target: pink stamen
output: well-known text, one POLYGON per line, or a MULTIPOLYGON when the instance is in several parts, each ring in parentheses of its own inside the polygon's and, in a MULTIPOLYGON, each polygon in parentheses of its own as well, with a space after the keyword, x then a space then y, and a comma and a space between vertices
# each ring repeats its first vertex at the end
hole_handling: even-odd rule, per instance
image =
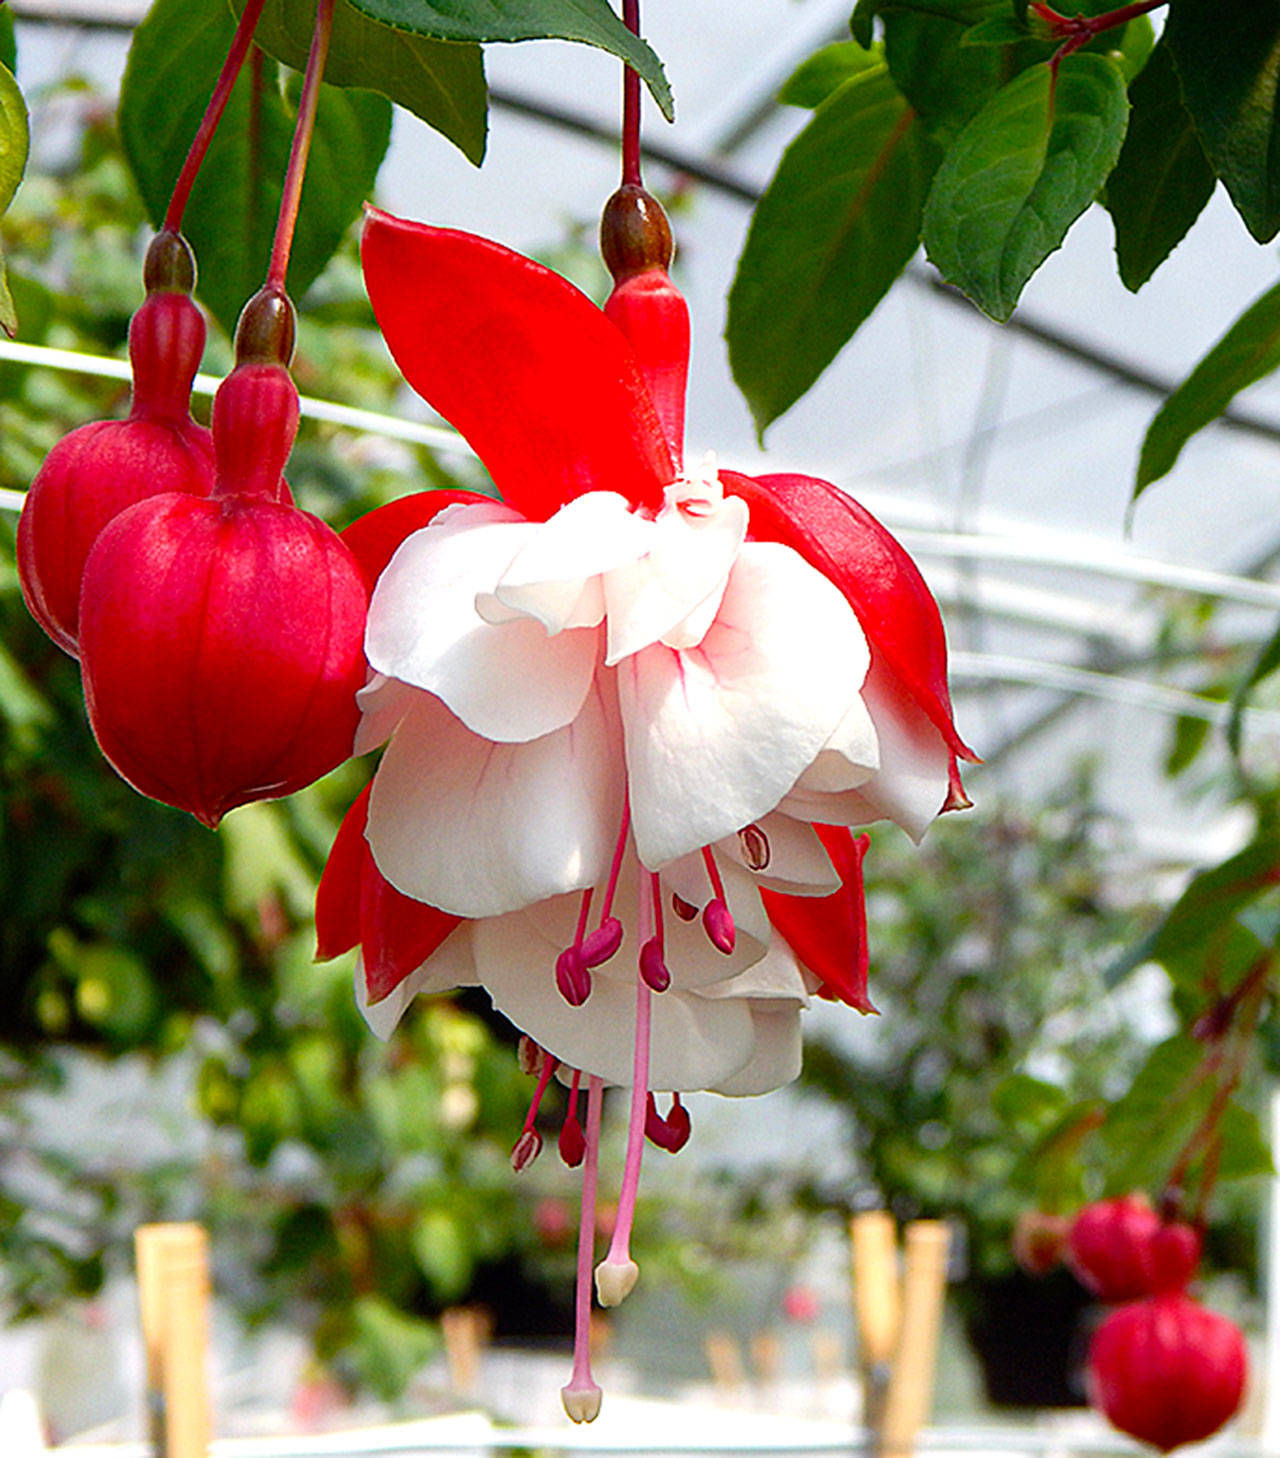
POLYGON ((590 973, 578 947, 569 947, 559 955, 556 962, 555 976, 558 989, 567 1002, 574 1007, 581 1006, 590 995, 592 983, 590 973))
POLYGON ((589 968, 597 967, 610 959, 617 951, 623 941, 623 927, 621 921, 612 915, 603 920, 597 928, 582 941, 579 950, 585 964, 589 968))
POLYGON ((715 948, 726 955, 731 954, 734 949, 736 938, 736 928, 727 904, 722 880, 710 847, 703 847, 702 855, 714 893, 712 900, 708 902, 703 912, 703 925, 709 939, 715 948))
POLYGON ((630 810, 629 801, 624 806, 622 820, 611 863, 609 878, 606 887, 602 911, 602 926, 610 917, 630 826, 630 810))
POLYGON ((559 1061, 541 1050, 543 1054, 536 1087, 527 1112, 521 1134, 513 1147, 511 1154, 512 1167, 517 1173, 523 1171, 536 1159, 542 1148, 542 1138, 534 1126, 541 1103, 550 1080, 559 1065, 559 1061))
POLYGON ((659 877, 652 873, 649 878, 654 928, 654 934, 645 941, 641 948, 639 959, 639 972, 645 983, 655 992, 663 993, 671 984, 671 973, 665 962, 665 945, 659 877))
MULTIPOLYGON (((638 1268, 630 1257, 629 1242, 636 1202, 644 1148, 650 1050, 652 990, 642 975, 637 978, 637 993, 632 1085, 627 1147, 616 1221, 608 1253, 596 1270, 597 1291, 602 1305, 617 1305, 629 1293, 638 1275, 638 1268)), ((640 934, 645 945, 655 940, 651 897, 644 894, 646 888, 642 886, 639 901, 640 934)))
POLYGON ((601 1390, 592 1377, 590 1362, 591 1279, 594 1245, 599 1147, 603 1083, 601 1078, 591 1075, 588 1086, 587 1122, 579 1230, 575 1308, 575 1333, 573 1367, 569 1384, 562 1391, 562 1401, 569 1417, 576 1422, 592 1421, 599 1412, 601 1390))
POLYGON ((558 1151, 563 1162, 570 1168, 575 1168, 582 1162, 586 1147, 585 1135, 577 1114, 578 1099, 581 1071, 574 1069, 568 1104, 568 1111, 562 1125, 558 1141, 558 1151))

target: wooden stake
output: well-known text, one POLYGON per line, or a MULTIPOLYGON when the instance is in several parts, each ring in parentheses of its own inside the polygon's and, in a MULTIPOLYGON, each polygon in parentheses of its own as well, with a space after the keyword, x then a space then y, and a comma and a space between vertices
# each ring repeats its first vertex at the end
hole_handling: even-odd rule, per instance
POLYGON ((948 1230, 942 1221, 921 1221, 908 1224, 905 1234, 905 1268, 903 1286, 901 1327, 896 1344, 880 1427, 879 1458, 906 1458, 914 1452, 917 1436, 929 1417, 946 1281, 948 1230))
POLYGON ((863 1381, 864 1423, 870 1429, 880 1428, 892 1359, 899 1332, 901 1299, 895 1229, 891 1214, 883 1209, 857 1212, 851 1219, 853 1291, 859 1342, 859 1362, 863 1381))
POLYGON ((152 1447, 158 1458, 207 1458, 211 1431, 206 1364, 208 1343, 208 1259, 206 1234, 198 1224, 143 1225, 135 1234, 142 1326, 146 1356, 147 1402, 152 1447))

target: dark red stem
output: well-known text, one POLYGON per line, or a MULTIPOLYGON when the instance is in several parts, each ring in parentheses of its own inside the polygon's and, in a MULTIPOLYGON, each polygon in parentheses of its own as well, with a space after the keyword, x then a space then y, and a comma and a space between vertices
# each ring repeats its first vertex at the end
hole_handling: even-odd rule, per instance
POLYGON ((290 156, 284 180, 281 204, 266 282, 267 287, 284 291, 288 265, 319 97, 319 90, 327 56, 333 21, 334 0, 319 0, 311 47, 301 93, 290 156))
POLYGON ((1100 15, 1090 17, 1080 14, 1073 16, 1062 15, 1042 0, 1032 0, 1030 8, 1037 16, 1048 24, 1055 35, 1064 41, 1050 61, 1055 70, 1062 59, 1083 47, 1098 35, 1167 4, 1169 0, 1139 0, 1100 15))
MULTIPOLYGON (((624 185, 641 186, 640 110, 641 100, 641 86, 639 74, 628 65, 624 70, 623 95, 622 162, 622 181, 624 185)), ((632 33, 639 36, 639 0, 623 0, 623 20, 632 33)))
POLYGON ((191 145, 174 189, 164 222, 165 229, 180 233, 183 215, 192 188, 252 42, 254 31, 266 0, 248 0, 242 13, 227 56, 199 127, 191 145))

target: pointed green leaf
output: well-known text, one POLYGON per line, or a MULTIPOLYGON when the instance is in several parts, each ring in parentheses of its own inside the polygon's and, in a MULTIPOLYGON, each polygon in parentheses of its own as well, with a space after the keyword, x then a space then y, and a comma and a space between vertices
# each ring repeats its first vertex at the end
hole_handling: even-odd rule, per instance
POLYGON ((1223 863, 1197 874, 1169 913, 1147 950, 1149 958, 1167 964, 1173 959, 1180 961, 1203 956, 1205 948, 1244 910, 1261 898, 1274 898, 1280 885, 1280 843, 1272 836, 1263 836, 1223 863))
MULTIPOLYGON (((191 196, 182 225, 200 264, 198 295, 230 333, 244 301, 258 289, 265 275, 293 129, 294 110, 281 91, 277 62, 260 54, 240 76, 191 196)), ((219 3, 193 7, 189 0, 157 0, 145 22, 136 29, 122 88, 119 123, 126 154, 151 219, 158 226, 230 41, 233 25, 232 13, 219 3)), ((385 99, 372 93, 323 87, 288 275, 289 290, 299 299, 333 254, 370 191, 390 135, 391 108, 385 99)))
POLYGON ((985 46, 1019 43, 1031 37, 1029 29, 1025 24, 1020 24, 1013 15, 1004 14, 991 17, 965 30, 961 38, 961 44, 968 46, 985 46))
POLYGON ((1063 60, 1054 91, 1048 67, 1032 67, 996 93, 962 131, 936 174, 924 214, 924 237, 929 256, 947 280, 961 288, 992 317, 1002 321, 1010 316, 1024 285, 1043 261, 1060 246, 1068 229, 1097 194, 1116 161, 1123 139, 1128 108, 1122 71, 1111 59, 1083 52, 1063 60))
POLYGON ((354 7, 380 23, 409 33, 447 41, 512 42, 535 39, 560 39, 582 42, 605 50, 631 65, 642 78, 666 117, 673 118, 672 96, 660 60, 644 40, 633 35, 617 16, 607 0, 349 0, 354 7))
POLYGON ((0 11, 0 63, 12 72, 16 70, 16 41, 12 11, 6 7, 0 11))
MULTIPOLYGON (((25 101, 13 75, 7 66, 0 64, 0 214, 6 210, 21 180, 25 168, 29 144, 29 132, 25 101)), ((10 338, 17 332, 18 318, 8 283, 4 254, 0 249, 0 327, 10 338)), ((11 24, 7 35, 12 39, 11 24)))
POLYGON ((777 98, 780 103, 813 110, 842 84, 882 60, 878 47, 866 48, 851 41, 833 43, 822 48, 806 59, 783 85, 777 98))
POLYGON ((1280 285, 1275 285, 1253 303, 1199 363, 1154 416, 1143 441, 1133 496, 1134 501, 1150 483, 1170 472, 1188 439, 1222 414, 1237 393, 1280 367, 1280 285))
POLYGON ((936 151, 881 64, 842 84, 817 110, 809 124, 790 146, 756 211, 730 294, 727 333, 731 365, 761 431, 809 388, 870 313, 917 249, 922 201, 937 160, 936 151))
POLYGON ((1123 147, 1107 185, 1106 202, 1114 224, 1119 274, 1126 287, 1136 292, 1185 235, 1211 196, 1216 181, 1184 103, 1169 47, 1159 44, 1130 87, 1131 116, 1123 147))
POLYGON ((892 77, 904 96, 935 134, 947 138, 958 134, 994 93, 1030 61, 1044 59, 1045 49, 1031 45, 1013 48, 965 45, 965 36, 979 23, 1003 9, 1003 0, 957 0, 940 9, 892 8, 883 17, 885 55, 892 77))
POLYGON ((1253 236, 1264 243, 1280 230, 1280 5, 1274 0, 1180 0, 1170 7, 1164 32, 1181 80, 1182 93, 1208 157, 1253 236))
MULTIPOLYGON (((487 125, 487 96, 481 48, 476 44, 440 41, 381 24, 343 0, 337 0, 325 81, 334 86, 370 89, 405 107, 452 142, 477 166, 484 157, 487 125)), ((255 42, 278 60, 298 71, 305 69, 315 17, 315 0, 267 0, 255 31, 255 42)), ((232 0, 238 13, 243 9, 243 0, 232 0)))

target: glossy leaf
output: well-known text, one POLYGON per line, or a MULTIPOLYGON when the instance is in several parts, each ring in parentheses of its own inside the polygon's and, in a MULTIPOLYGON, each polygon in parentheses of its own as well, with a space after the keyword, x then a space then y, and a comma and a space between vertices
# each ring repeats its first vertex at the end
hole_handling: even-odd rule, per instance
POLYGON ((1112 60, 1092 54, 1077 54, 1062 61, 1054 96, 1048 67, 1031 67, 993 97, 962 131, 937 173, 924 212, 924 237, 929 256, 948 281, 957 285, 995 319, 1008 319, 1029 277, 1061 244, 1069 227, 1095 197, 1114 164, 1122 144, 1128 108, 1122 72, 1112 60))
POLYGON ((1126 287, 1134 291, 1142 286, 1187 232, 1213 193, 1215 178, 1184 103, 1171 53, 1166 45, 1159 45, 1130 86, 1131 116, 1123 147, 1107 186, 1106 201, 1114 223, 1119 274, 1126 287))
MULTIPOLYGON (((324 80, 333 86, 362 88, 378 92, 406 108, 455 144, 477 166, 484 157, 487 126, 487 97, 482 52, 478 45, 436 40, 382 24, 344 0, 336 0, 330 52, 324 80)), ((305 70, 315 16, 315 0, 267 0, 255 31, 255 41, 278 60, 296 70, 305 70)), ((243 0, 234 0, 237 12, 243 9, 243 0)))
POLYGON ((1207 154, 1252 235, 1262 243, 1280 231, 1280 123, 1276 120, 1280 99, 1280 6, 1268 0, 1180 0, 1169 9, 1165 34, 1180 76, 1183 97, 1207 154))
POLYGON ((933 131, 948 140, 958 133, 993 94, 1030 61, 1044 59, 1048 52, 1035 44, 1016 48, 966 45, 964 40, 975 24, 1005 15, 1004 0, 958 0, 940 9, 892 9, 883 18, 885 56, 895 83, 914 109, 933 131))
POLYGON ((784 84, 777 96, 780 103, 814 110, 842 84, 881 61, 880 47, 865 48, 855 42, 834 42, 822 48, 807 58, 784 84))
POLYGON ((870 313, 917 249, 924 197, 938 154, 882 65, 872 67, 842 85, 817 109, 811 122, 788 148, 774 178, 757 207, 729 299, 727 334, 731 365, 761 431, 810 387, 870 313))
MULTIPOLYGON (((22 94, 10 70, 0 64, 0 214, 7 208, 21 180, 25 168, 29 143, 27 112, 22 94)), ((0 251, 0 327, 11 336, 16 332, 18 322, 7 280, 3 253, 0 251)))
MULTIPOLYGON (((260 286, 266 271, 293 127, 293 111, 281 90, 277 62, 260 54, 240 76, 188 205, 183 226, 201 266, 197 294, 230 333, 244 301, 260 286)), ((231 38, 234 17, 220 4, 193 6, 186 0, 160 0, 136 31, 122 89, 119 124, 128 160, 153 223, 158 226, 231 38)), ((390 136, 391 105, 381 96, 326 87, 322 91, 288 278, 289 291, 300 298, 333 254, 369 192, 390 136)))
POLYGON ((1142 445, 1133 496, 1135 501, 1145 488, 1171 470, 1188 439, 1223 413, 1238 392, 1268 375, 1280 365, 1280 285, 1275 285, 1251 305, 1192 371, 1190 375, 1164 403, 1149 426, 1142 445))
POLYGON ((509 42, 537 39, 561 39, 581 42, 606 50, 632 66, 646 83, 656 102, 669 120, 674 115, 671 94, 660 60, 644 40, 633 35, 616 15, 607 0, 349 0, 354 7, 376 21, 402 31, 445 41, 509 42))

